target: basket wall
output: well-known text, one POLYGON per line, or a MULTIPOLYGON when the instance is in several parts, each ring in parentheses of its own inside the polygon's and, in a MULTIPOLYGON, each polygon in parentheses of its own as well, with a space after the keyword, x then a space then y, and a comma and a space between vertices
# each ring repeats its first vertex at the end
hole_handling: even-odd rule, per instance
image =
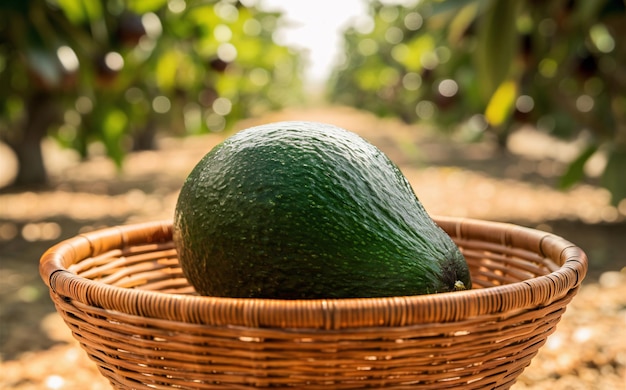
POLYGON ((83 235, 54 246, 42 257, 40 269, 57 309, 81 345, 116 389, 153 389, 272 388, 277 387, 350 389, 371 387, 436 389, 445 388, 482 389, 508 389, 552 333, 586 273, 587 260, 583 252, 574 245, 554 235, 506 224, 449 218, 436 219, 461 248, 470 266, 475 290, 413 297, 294 301, 197 297, 181 273, 171 239, 171 225, 165 222, 117 227, 83 235))

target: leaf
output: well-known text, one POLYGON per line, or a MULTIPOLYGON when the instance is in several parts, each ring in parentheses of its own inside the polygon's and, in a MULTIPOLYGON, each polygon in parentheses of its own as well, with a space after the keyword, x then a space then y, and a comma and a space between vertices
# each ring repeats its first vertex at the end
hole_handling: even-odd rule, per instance
POLYGON ((626 199, 626 148, 614 148, 609 154, 606 167, 601 178, 601 184, 611 192, 611 204, 618 205, 622 199, 626 199))
POLYGON ((128 119, 126 114, 122 110, 118 109, 111 109, 105 116, 103 123, 103 129, 105 138, 114 140, 120 138, 123 134, 125 130, 128 123, 128 119))
POLYGON ((452 44, 456 44, 460 41, 462 37, 471 26, 476 19, 478 11, 477 4, 471 3, 457 11, 452 19, 449 23, 448 32, 448 39, 452 44))
POLYGON ((597 150, 599 146, 592 144, 582 151, 578 157, 573 161, 569 165, 566 172, 561 176, 559 183, 559 188, 564 189, 570 188, 573 185, 580 181, 584 176, 584 167, 586 163, 589 159, 597 150))
POLYGON ((58 5, 63 11, 69 20, 74 24, 80 24, 86 21, 96 21, 102 19, 103 11, 101 3, 97 1, 85 0, 58 0, 58 5))
POLYGON ((154 76, 155 76, 158 87, 163 90, 168 91, 172 90, 175 86, 179 60, 180 60, 180 53, 173 49, 161 55, 157 63, 154 76))
POLYGON ((494 127, 497 127, 503 124, 507 119, 512 111, 517 95, 517 85, 514 81, 510 80, 501 84, 492 96, 485 111, 485 118, 490 125, 494 127))
POLYGON ((441 0, 437 1, 432 1, 430 5, 431 7, 431 16, 432 16, 448 12, 457 12, 461 9, 469 5, 474 5, 478 3, 484 3, 484 0, 441 0))
POLYGON ((168 0, 129 0, 127 4, 128 9, 138 14, 143 14, 149 12, 154 12, 159 10, 167 4, 168 0))
POLYGON ((102 125, 102 139, 105 145, 109 157, 113 159, 117 166, 120 167, 125 154, 125 151, 122 144, 122 141, 126 133, 128 124, 128 117, 121 109, 113 109, 105 113, 104 119, 102 125))
POLYGON ((254 66, 259 61, 259 57, 262 56, 262 48, 261 43, 257 40, 247 39, 249 40, 240 40, 236 45, 238 53, 238 59, 240 63, 250 64, 254 66))
POLYGON ((86 0, 82 0, 82 4, 85 14, 90 21, 98 21, 103 18, 103 14, 102 3, 97 1, 86 0))
POLYGON ((599 0, 601 1, 583 1, 575 3, 574 15, 578 24, 584 25, 588 25, 593 23, 599 20, 602 16, 603 10, 611 6, 611 3, 616 3, 613 1, 599 0))
POLYGON ((78 24, 84 22, 86 17, 85 13, 84 13, 81 0, 58 0, 57 4, 67 17, 73 24, 78 24))
POLYGON ((422 57, 435 51, 436 43, 434 39, 431 35, 426 34, 424 35, 419 35, 409 42, 407 44, 408 49, 407 51, 408 55, 400 56, 396 60, 409 71, 418 72, 422 70, 422 57))
POLYGON ((475 58, 478 76, 486 96, 490 96, 499 85, 510 76, 513 63, 517 49, 517 38, 516 19, 518 1, 509 1, 493 0, 478 22, 477 41, 477 48, 475 52, 475 58))

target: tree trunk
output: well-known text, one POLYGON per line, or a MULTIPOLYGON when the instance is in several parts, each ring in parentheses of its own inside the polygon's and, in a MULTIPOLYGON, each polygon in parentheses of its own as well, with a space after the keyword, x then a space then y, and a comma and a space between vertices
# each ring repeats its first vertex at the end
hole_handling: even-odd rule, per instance
POLYGON ((48 178, 46 168, 44 163, 41 144, 48 131, 50 125, 56 122, 60 119, 60 112, 55 98, 52 93, 45 91, 38 91, 27 100, 26 105, 25 119, 22 128, 17 130, 15 136, 8 140, 8 145, 12 148, 16 155, 18 162, 18 171, 13 186, 41 186, 47 184, 48 178))
POLYGON ((150 118, 146 123, 145 127, 133 134, 133 151, 137 151, 156 150, 156 143, 155 136, 156 138, 157 129, 156 122, 154 118, 150 118))

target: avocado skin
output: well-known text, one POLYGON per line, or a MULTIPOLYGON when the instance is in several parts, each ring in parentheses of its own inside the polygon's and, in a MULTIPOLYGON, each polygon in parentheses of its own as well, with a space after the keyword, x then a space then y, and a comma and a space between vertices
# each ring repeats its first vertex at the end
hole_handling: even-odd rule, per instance
POLYGON ((251 128, 235 134, 206 154, 189 175, 180 192, 174 216, 174 240, 183 272, 199 294, 208 296, 295 299, 371 297, 415 295, 453 291, 458 280, 471 289, 471 280, 465 259, 451 238, 430 218, 400 170, 377 148, 356 134, 334 126, 313 122, 280 122, 251 128))

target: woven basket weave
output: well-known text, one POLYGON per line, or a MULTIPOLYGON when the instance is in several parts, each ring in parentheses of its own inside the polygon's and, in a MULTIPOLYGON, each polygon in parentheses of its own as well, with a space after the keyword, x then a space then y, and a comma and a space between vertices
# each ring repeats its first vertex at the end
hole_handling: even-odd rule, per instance
POLYGON ((587 258, 580 248, 554 235, 514 225, 474 220, 439 217, 435 219, 459 245, 471 268, 474 289, 470 291, 407 297, 293 301, 204 297, 196 296, 181 273, 172 241, 170 221, 114 227, 78 236, 50 248, 41 258, 40 273, 60 314, 93 362, 116 389, 199 389, 228 388, 235 389, 289 387, 300 389, 409 388, 509 389, 553 331, 587 271, 587 258))

